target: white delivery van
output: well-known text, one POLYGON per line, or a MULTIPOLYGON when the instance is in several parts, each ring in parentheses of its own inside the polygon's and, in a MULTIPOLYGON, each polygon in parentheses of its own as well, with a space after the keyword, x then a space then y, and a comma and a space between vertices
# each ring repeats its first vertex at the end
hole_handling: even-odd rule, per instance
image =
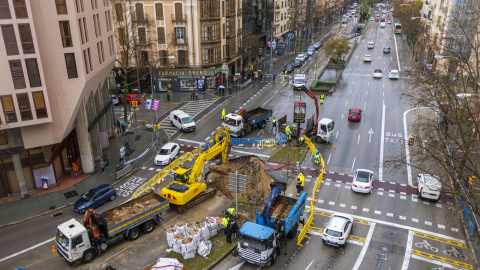
POLYGON ((424 199, 437 200, 437 202, 440 198, 442 186, 441 181, 440 181, 438 176, 436 176, 428 174, 418 174, 417 177, 418 197, 424 199))
POLYGON ((369 49, 373 49, 374 47, 374 42, 368 42, 367 48, 369 49))
POLYGON ((174 126, 175 126, 183 132, 186 132, 195 131, 196 127, 196 125, 192 117, 190 116, 186 113, 181 110, 174 110, 170 112, 170 123, 174 126))
POLYGON ((306 75, 304 74, 296 74, 294 77, 294 84, 293 89, 296 90, 301 90, 304 85, 305 87, 306 81, 306 75))

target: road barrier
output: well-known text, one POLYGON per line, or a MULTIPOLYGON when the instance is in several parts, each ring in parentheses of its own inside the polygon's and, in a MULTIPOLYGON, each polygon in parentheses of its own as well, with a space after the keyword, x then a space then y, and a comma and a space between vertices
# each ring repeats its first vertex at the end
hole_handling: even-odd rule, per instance
POLYGON ((273 138, 231 138, 231 144, 234 145, 241 145, 254 144, 259 146, 263 146, 270 147, 274 146, 277 144, 285 144, 287 140, 286 139, 286 135, 282 133, 279 133, 279 137, 273 138))

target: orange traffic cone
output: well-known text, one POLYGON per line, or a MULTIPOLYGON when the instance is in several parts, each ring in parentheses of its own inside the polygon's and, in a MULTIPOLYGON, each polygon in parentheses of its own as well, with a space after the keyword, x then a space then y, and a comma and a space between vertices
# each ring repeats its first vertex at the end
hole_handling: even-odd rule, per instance
POLYGON ((54 253, 58 251, 56 249, 53 245, 52 248, 52 252, 54 252, 54 253))
POLYGON ((336 142, 334 145, 334 148, 336 148, 336 142))
POLYGON ((311 66, 310 69, 311 71, 311 66))
POLYGON ((290 98, 291 100, 291 96, 290 94, 290 98))
POLYGON ((262 129, 262 134, 264 134, 264 129, 262 129))

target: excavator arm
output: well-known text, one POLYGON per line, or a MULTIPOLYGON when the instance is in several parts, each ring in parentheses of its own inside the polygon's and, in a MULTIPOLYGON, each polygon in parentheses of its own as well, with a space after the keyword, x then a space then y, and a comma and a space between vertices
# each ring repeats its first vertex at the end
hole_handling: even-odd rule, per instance
MULTIPOLYGON (((313 94, 306 86, 303 86, 302 91, 306 93, 308 96, 314 100, 316 109, 316 115, 314 125, 311 132, 310 130, 309 132, 310 134, 313 130, 314 135, 317 131, 318 126, 319 110, 319 103, 318 98, 314 95, 313 94)), ((308 135, 310 135, 309 133, 308 135)))

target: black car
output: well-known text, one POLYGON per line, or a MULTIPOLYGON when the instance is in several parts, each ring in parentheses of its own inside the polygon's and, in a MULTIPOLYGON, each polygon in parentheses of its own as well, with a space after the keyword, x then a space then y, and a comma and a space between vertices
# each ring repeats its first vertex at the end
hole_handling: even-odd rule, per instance
POLYGON ((383 53, 390 53, 391 49, 389 46, 385 46, 383 50, 383 53))
POLYGON ((294 63, 294 65, 295 67, 300 66, 301 66, 302 62, 300 60, 296 59, 294 63))
POLYGON ((291 73, 293 70, 293 65, 292 64, 288 64, 286 67, 285 65, 284 72, 287 71, 287 73, 291 73))

